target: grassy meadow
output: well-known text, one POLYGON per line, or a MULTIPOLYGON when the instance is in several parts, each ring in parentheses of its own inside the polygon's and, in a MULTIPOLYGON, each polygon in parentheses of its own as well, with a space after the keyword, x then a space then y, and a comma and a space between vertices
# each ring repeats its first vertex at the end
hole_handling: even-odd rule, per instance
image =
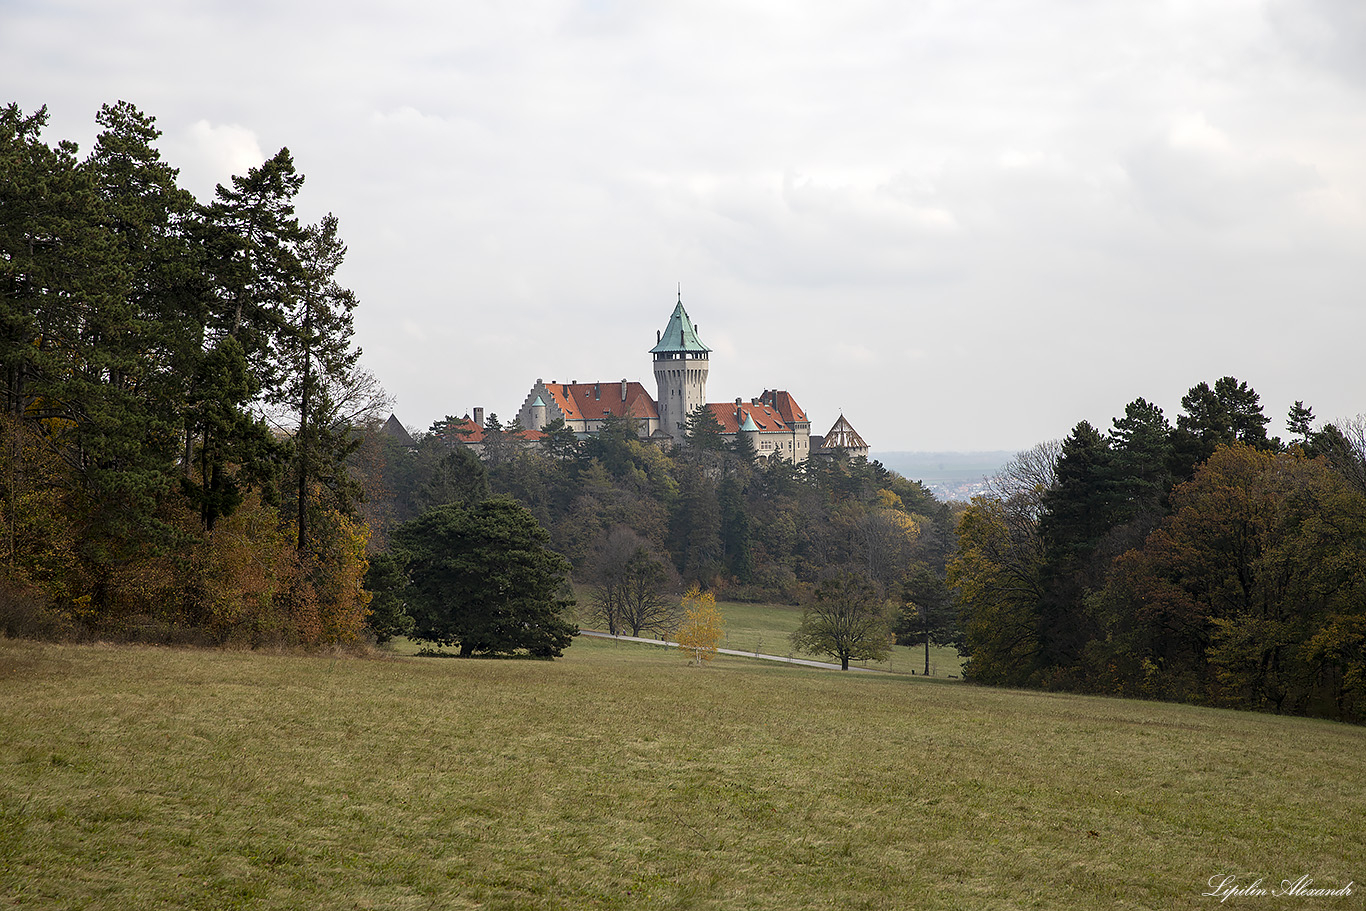
MULTIPOLYGON (((725 635, 719 646, 726 648, 772 655, 805 658, 829 662, 834 660, 830 656, 794 650, 790 637, 800 624, 803 609, 798 606, 718 601, 717 607, 725 619, 725 635)), ((924 647, 895 645, 888 660, 852 662, 857 666, 876 669, 893 673, 922 674, 926 668, 924 647)), ((930 650, 930 675, 936 677, 961 677, 962 661, 954 648, 932 646, 930 650)), ((585 628, 599 628, 592 619, 588 607, 591 595, 586 588, 578 591, 580 622, 585 628)))
MULTIPOLYGON (((0 640, 0 905, 13 908, 510 909, 647 908, 781 909, 1193 908, 1220 904, 1202 894, 1216 873, 1278 881, 1309 875, 1321 886, 1366 880, 1366 730, 1331 723, 1167 705, 987 689, 900 675, 852 675, 723 657, 699 670, 676 651, 581 638, 556 662, 325 657, 114 646, 76 646, 0 640)), ((1351 898, 1232 899, 1251 907, 1362 907, 1360 885, 1351 898)))

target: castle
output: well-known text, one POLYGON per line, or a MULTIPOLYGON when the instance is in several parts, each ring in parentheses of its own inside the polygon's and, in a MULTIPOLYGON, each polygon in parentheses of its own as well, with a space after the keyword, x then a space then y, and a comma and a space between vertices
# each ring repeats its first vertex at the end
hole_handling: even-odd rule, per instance
MULTIPOLYGON (((868 455, 868 446, 841 414, 828 437, 810 436, 810 419, 789 391, 767 390, 747 402, 740 398, 725 403, 706 403, 710 349, 701 341, 696 327, 682 305, 681 294, 665 329, 657 333, 656 345, 651 349, 657 397, 652 398, 643 384, 626 380, 588 383, 535 380, 516 416, 519 437, 527 446, 541 439, 546 426, 559 419, 582 440, 599 432, 608 417, 634 419, 640 437, 662 446, 681 445, 687 440, 687 416, 703 404, 717 420, 723 440, 732 444, 741 434, 749 439, 757 456, 802 463, 814 454, 827 454, 839 447, 855 457, 868 455)), ((475 408, 473 421, 467 417, 451 428, 462 441, 482 455, 484 432, 483 408, 475 408)))

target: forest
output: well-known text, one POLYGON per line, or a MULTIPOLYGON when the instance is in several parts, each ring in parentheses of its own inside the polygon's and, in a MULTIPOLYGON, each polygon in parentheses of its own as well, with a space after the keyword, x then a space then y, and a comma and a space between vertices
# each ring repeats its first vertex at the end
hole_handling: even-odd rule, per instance
MULTIPOLYGON (((412 446, 382 433, 362 452, 374 494, 362 507, 378 550, 388 546, 393 528, 402 528, 445 503, 479 504, 492 496, 509 497, 530 512, 547 533, 549 548, 568 559, 582 595, 578 615, 605 630, 635 635, 673 632, 681 592, 695 582, 721 599, 800 605, 812 601, 818 584, 837 569, 852 568, 876 586, 880 601, 889 601, 888 635, 911 597, 936 605, 934 642, 951 642, 954 628, 941 575, 953 540, 953 512, 921 486, 863 458, 815 459, 803 465, 757 457, 753 450, 724 441, 705 408, 692 415, 687 444, 667 450, 638 438, 633 420, 609 417, 598 434, 580 442, 557 421, 530 445, 516 427, 503 428, 495 414, 487 419, 481 460, 459 442, 462 421, 452 417, 436 422, 412 446)), ((374 561, 370 586, 377 594, 375 624, 391 613, 390 588, 401 580, 383 557, 374 561)), ((923 629, 908 618, 901 623, 904 641, 911 642, 923 629)))
POLYGON ((462 442, 463 421, 449 416, 408 440, 382 430, 389 403, 378 381, 361 367, 352 322, 358 299, 335 278, 347 252, 336 216, 303 225, 294 210, 305 180, 285 148, 201 202, 177 185, 177 170, 159 156, 155 119, 124 102, 102 107, 92 150, 43 139, 47 112, 0 111, 0 446, 0 632, 10 636, 93 638, 240 646, 331 647, 408 635, 474 652, 559 655, 580 620, 614 632, 667 635, 677 623, 680 593, 694 584, 719 599, 805 606, 874 605, 872 640, 957 645, 970 680, 1362 720, 1366 701, 1366 420, 1316 424, 1311 408, 1297 402, 1287 419, 1288 443, 1270 435, 1257 392, 1232 376, 1191 387, 1174 422, 1139 398, 1104 432, 1082 420, 1065 439, 1020 453, 971 504, 947 504, 875 461, 838 454, 795 465, 725 440, 703 410, 689 417, 688 443, 666 450, 639 439, 631 421, 612 418, 588 440, 555 423, 536 436, 488 418, 481 458, 462 442), (511 620, 491 607, 500 597, 523 612, 511 620), (540 638, 517 640, 534 614, 540 638))
POLYGON ((45 109, 26 115, 13 103, 0 112, 0 380, 3 384, 3 470, 0 474, 0 602, 9 634, 115 636, 134 640, 314 644, 355 642, 365 634, 369 595, 362 588, 369 531, 354 510, 360 491, 344 464, 358 443, 354 428, 383 404, 379 385, 360 369, 352 335, 355 297, 334 278, 346 252, 335 216, 302 225, 293 210, 304 179, 285 148, 203 204, 177 185, 177 171, 159 157, 155 120, 124 101, 102 107, 96 118, 101 131, 85 157, 70 141, 44 142, 45 109))
POLYGON ((1366 709, 1366 420, 1355 418, 1315 428, 1312 409, 1297 401, 1287 417, 1288 444, 1268 435, 1259 396, 1246 382, 1225 377, 1191 387, 1173 426, 1159 408, 1140 398, 1128 405, 1106 434, 1082 420, 1061 443, 1042 444, 1017 456, 961 516, 946 576, 960 609, 969 678, 989 684, 1042 687, 1329 717, 1360 722, 1366 709))

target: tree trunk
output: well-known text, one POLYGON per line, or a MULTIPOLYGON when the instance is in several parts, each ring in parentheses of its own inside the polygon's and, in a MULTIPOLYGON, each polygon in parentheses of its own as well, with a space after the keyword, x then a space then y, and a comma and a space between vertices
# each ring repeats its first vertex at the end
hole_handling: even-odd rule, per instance
POLYGON ((306 515, 308 467, 308 423, 310 403, 311 363, 311 342, 312 308, 310 303, 305 311, 304 334, 304 357, 299 426, 298 431, 299 453, 298 505, 297 552, 301 554, 305 551, 307 542, 307 519, 306 515))

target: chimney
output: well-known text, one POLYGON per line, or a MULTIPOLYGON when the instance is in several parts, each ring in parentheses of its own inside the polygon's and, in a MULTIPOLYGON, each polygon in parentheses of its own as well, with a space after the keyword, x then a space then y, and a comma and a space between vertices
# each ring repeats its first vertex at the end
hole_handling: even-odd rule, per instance
POLYGON ((594 394, 595 400, 601 400, 601 388, 600 383, 594 383, 594 394))
POLYGON ((662 341, 662 331, 657 329, 657 345, 662 341))
POLYGON ((627 388, 628 384, 626 379, 624 377, 621 382, 621 400, 625 402, 627 398, 627 388))
POLYGON ((474 407, 473 412, 474 416, 473 421, 476 426, 480 427, 484 427, 484 409, 481 407, 474 407))

